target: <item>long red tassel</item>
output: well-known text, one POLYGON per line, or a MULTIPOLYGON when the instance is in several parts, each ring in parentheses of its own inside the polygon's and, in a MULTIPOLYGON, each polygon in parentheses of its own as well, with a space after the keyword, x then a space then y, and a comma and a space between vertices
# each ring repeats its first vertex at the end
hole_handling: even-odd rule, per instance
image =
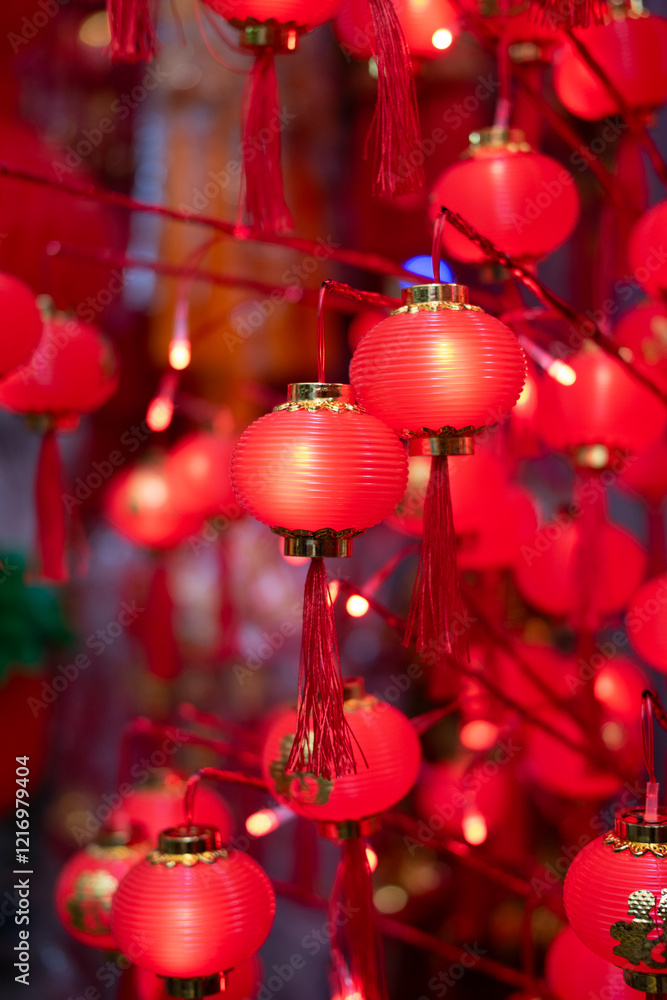
POLYGON ((282 129, 274 53, 269 49, 264 49, 257 55, 244 94, 243 111, 245 196, 245 205, 252 226, 266 233, 285 233, 293 230, 294 224, 284 197, 281 156, 282 150, 281 133, 282 129))
POLYGON ((378 98, 369 138, 374 137, 376 150, 376 189, 382 194, 406 194, 420 189, 424 183, 423 158, 417 100, 410 52, 392 0, 369 0, 375 40, 375 55, 378 71, 378 98))
POLYGON ((331 924, 337 928, 335 940, 332 944, 332 956, 339 981, 340 995, 346 996, 357 994, 367 1000, 386 1000, 388 993, 381 933, 373 900, 372 880, 363 837, 341 840, 341 857, 330 902, 331 924))
POLYGON ((404 641, 407 646, 416 630, 416 649, 435 664, 450 656, 458 660, 469 658, 464 609, 459 587, 456 554, 456 539, 453 518, 449 478, 448 460, 446 455, 433 457, 428 487, 424 505, 423 536, 419 567, 411 602, 404 641))
POLYGON ((63 502, 62 465, 56 435, 52 428, 44 432, 38 461, 35 490, 37 525, 37 542, 39 569, 38 578, 46 581, 57 582, 65 582, 69 578, 65 557, 65 541, 66 537, 65 510, 63 502))
POLYGON ((286 772, 307 772, 329 779, 356 772, 352 733, 345 717, 343 686, 333 607, 329 591, 326 571, 322 558, 312 558, 307 577, 304 595, 303 628, 299 672, 299 697, 296 732, 291 752, 286 767, 286 772))
POLYGON ((587 27, 591 25, 604 23, 609 10, 608 0, 532 0, 531 7, 539 19, 555 29, 570 27, 587 27))
POLYGON ((156 32, 153 0, 107 0, 107 10, 111 35, 109 50, 112 60, 133 63, 152 60, 157 53, 159 46, 156 32))

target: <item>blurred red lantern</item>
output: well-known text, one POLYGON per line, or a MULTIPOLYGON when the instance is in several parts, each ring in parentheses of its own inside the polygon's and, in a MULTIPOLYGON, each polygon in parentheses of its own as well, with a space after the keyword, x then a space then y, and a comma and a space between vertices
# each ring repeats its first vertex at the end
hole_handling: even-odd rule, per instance
POLYGON ((273 795, 296 813, 326 825, 357 821, 372 817, 393 806, 406 795, 416 780, 421 760, 420 741, 411 723, 401 712, 374 696, 365 693, 362 679, 354 678, 345 681, 345 714, 352 733, 357 771, 331 780, 318 779, 311 773, 286 773, 286 764, 296 737, 296 712, 292 709, 283 711, 272 724, 265 741, 262 758, 263 773, 273 795))
POLYGON ((629 603, 626 618, 626 625, 628 636, 633 647, 647 663, 661 672, 667 674, 667 573, 647 581, 639 588, 629 603))
POLYGON ((243 22, 255 23, 276 22, 280 25, 293 26, 299 32, 309 31, 334 17, 340 7, 342 0, 323 0, 314 7, 308 0, 206 0, 207 4, 217 13, 237 26, 243 22))
POLYGON ((567 924, 552 941, 546 954, 545 978, 549 988, 558 1000, 590 1000, 591 996, 603 997, 607 1000, 636 1000, 637 994, 624 981, 617 967, 594 954, 581 942, 571 927, 567 924))
POLYGON ((665 392, 667 388, 667 307, 661 301, 646 301, 628 310, 620 319, 614 330, 614 340, 622 348, 625 358, 641 371, 665 392))
POLYGON ((169 454, 167 460, 175 504, 183 510, 191 510, 205 517, 221 511, 226 512, 236 506, 230 475, 231 459, 235 443, 231 435, 218 432, 195 431, 179 441, 169 454))
POLYGON ((586 343, 583 349, 568 359, 568 364, 576 374, 576 382, 566 386, 551 378, 541 378, 538 399, 538 431, 543 441, 553 450, 572 454, 576 460, 581 459, 597 468, 605 468, 611 461, 615 474, 620 472, 627 453, 638 454, 656 442, 662 436, 667 425, 667 408, 650 392, 625 371, 619 362, 605 354, 595 345, 586 343))
POLYGON ((650 504, 660 505, 667 494, 667 441, 662 439, 638 456, 635 461, 628 465, 618 479, 618 485, 638 494, 650 504))
POLYGON ((111 929, 111 908, 113 898, 120 882, 130 869, 140 862, 150 849, 150 845, 136 834, 133 839, 126 831, 118 830, 100 836, 97 841, 76 852, 67 862, 59 874, 55 887, 55 905, 58 916, 65 929, 77 940, 84 944, 109 951, 119 949, 111 929))
MULTIPOLYGON (((451 46, 457 26, 457 12, 447 0, 392 0, 411 56, 415 60, 430 60, 438 58, 451 46)), ((376 47, 375 34, 368 0, 348 0, 341 8, 334 23, 336 32, 345 53, 359 59, 369 58, 376 47)))
MULTIPOLYGON (((179 825, 183 819, 186 781, 174 772, 168 771, 151 776, 146 784, 134 788, 124 800, 119 812, 135 826, 146 830, 146 839, 151 843, 155 843, 161 831, 167 828, 179 825)), ((203 784, 198 790, 194 820, 198 825, 216 827, 225 842, 231 836, 233 825, 232 816, 225 802, 217 792, 203 784)))
MULTIPOLYGON (((607 24, 576 29, 575 36, 586 48, 589 54, 612 81, 627 105, 638 111, 647 111, 661 106, 667 99, 667 20, 644 11, 638 15, 630 13, 624 16, 619 10, 607 24)), ((594 121, 622 113, 621 109, 598 76, 592 71, 572 44, 567 41, 554 65, 554 86, 559 99, 572 114, 589 121, 594 121)))
MULTIPOLYGON (((474 15, 484 17, 484 27, 497 38, 504 40, 507 44, 530 43, 540 48, 535 54, 535 59, 547 54, 558 40, 558 36, 548 18, 535 17, 531 0, 518 0, 512 3, 508 13, 504 13, 500 0, 462 0, 461 7, 474 15)), ((521 59, 528 59, 529 55, 524 51, 521 59)))
POLYGON ((667 811, 659 808, 657 822, 647 823, 642 810, 623 809, 617 814, 613 832, 599 837, 584 847, 573 860, 566 877, 564 889, 564 903, 570 925, 584 945, 599 957, 621 969, 626 983, 637 990, 645 991, 650 983, 652 988, 664 992, 667 981, 663 951, 662 930, 664 919, 665 880, 667 875, 667 811))
MULTIPOLYGON (((462 160, 447 169, 435 183, 430 196, 430 214, 433 221, 443 206, 461 215, 484 236, 514 258, 534 260, 546 256, 567 240, 574 230, 579 216, 579 196, 574 178, 562 164, 530 148, 522 131, 494 128, 483 129, 470 135, 470 145, 462 160), (475 190, 475 198, 470 198, 470 190, 475 190)), ((443 228, 443 245, 447 253, 460 260, 478 264, 487 259, 483 251, 450 225, 443 228)))
POLYGON ((123 879, 115 895, 112 911, 112 929, 121 951, 139 965, 164 977, 167 994, 174 995, 207 996, 224 990, 224 974, 249 958, 261 947, 271 928, 275 912, 275 899, 269 880, 259 865, 244 853, 223 847, 219 831, 212 828, 190 826, 169 829, 160 834, 157 850, 152 852, 123 879))
POLYGON ((38 548, 41 578, 58 583, 68 577, 65 561, 65 516, 61 464, 55 434, 55 430, 76 427, 79 415, 88 413, 102 406, 118 388, 118 368, 116 356, 109 343, 97 329, 76 319, 57 314, 44 320, 41 338, 28 363, 15 370, 0 382, 0 407, 27 416, 44 430, 35 486, 37 517, 38 548))
POLYGON ((667 231, 667 201, 661 201, 644 213, 636 223, 629 236, 627 255, 633 277, 641 286, 647 294, 657 299, 661 298, 667 289, 667 262, 664 258, 664 254, 656 249, 662 247, 667 231))
POLYGON ((27 285, 11 275, 0 273, 0 301, 8 335, 3 338, 0 354, 0 377, 3 377, 28 361, 33 351, 39 344, 42 334, 42 319, 35 300, 35 295, 27 285))
POLYGON ((465 632, 457 623, 463 612, 457 581, 454 535, 447 455, 471 454, 475 434, 487 425, 505 419, 521 392, 525 376, 525 357, 512 331, 501 322, 468 303, 467 287, 434 283, 402 289, 403 306, 366 333, 354 352, 349 375, 361 404, 410 441, 410 453, 433 455, 426 494, 422 555, 408 620, 406 643, 416 628, 418 652, 432 651, 437 662, 449 655, 466 655, 465 632))

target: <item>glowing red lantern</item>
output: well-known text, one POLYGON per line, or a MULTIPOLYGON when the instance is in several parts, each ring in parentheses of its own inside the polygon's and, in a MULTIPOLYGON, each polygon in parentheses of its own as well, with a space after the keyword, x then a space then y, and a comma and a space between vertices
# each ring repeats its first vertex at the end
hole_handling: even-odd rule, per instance
POLYGON ((306 772, 286 773, 286 766, 295 738, 297 716, 293 709, 283 711, 272 724, 265 741, 262 757, 263 773, 273 795, 296 813, 324 824, 341 824, 373 817, 394 805, 406 795, 416 780, 421 760, 421 749, 419 739, 411 723, 401 712, 375 696, 365 693, 362 679, 352 678, 345 681, 345 716, 352 732, 357 771, 331 780, 325 780, 306 772))
MULTIPOLYGON (((576 372, 576 382, 567 386, 551 378, 542 378, 539 389, 537 422, 540 438, 553 450, 572 454, 574 458, 598 468, 605 468, 617 457, 616 452, 637 454, 655 443, 662 435, 667 425, 667 408, 650 392, 625 371, 619 362, 605 354, 596 346, 587 342, 582 350, 568 358, 568 364, 576 372)), ((621 471, 614 463, 615 472, 621 471)))
POLYGON ((183 510, 191 510, 205 517, 221 511, 227 511, 236 506, 230 475, 231 459, 235 443, 231 436, 217 432, 196 431, 183 438, 170 452, 167 460, 175 504, 183 510))
POLYGON ((29 360, 30 356, 39 343, 42 335, 42 318, 36 304, 34 293, 23 282, 8 274, 0 273, 0 302, 8 335, 3 338, 0 354, 0 378, 4 376, 29 360))
POLYGON ((456 615, 462 613, 457 584, 453 525, 447 456, 472 453, 474 435, 487 425, 505 418, 520 395, 525 376, 525 357, 511 329, 468 302, 467 287, 434 283, 402 289, 403 306, 366 333, 354 353, 349 373, 360 403, 410 442, 410 453, 434 455, 427 493, 422 556, 408 622, 407 641, 416 624, 418 651, 435 650, 437 655, 464 653, 465 637, 455 626, 456 615))
MULTIPOLYGON (((174 772, 167 771, 152 776, 146 784, 134 788, 124 800, 120 813, 129 819, 134 826, 145 829, 148 842, 154 843, 163 829, 179 825, 183 818, 183 806, 186 782, 174 772)), ((202 785, 198 790, 193 820, 199 825, 219 828, 223 841, 228 840, 232 833, 233 821, 228 807, 219 794, 207 785, 202 785)))
POLYGON ((651 504, 660 505, 667 492, 667 442, 662 439, 650 448, 644 451, 631 463, 627 467, 618 478, 618 485, 626 488, 632 492, 638 494, 651 504))
POLYGON ((152 852, 123 879, 115 895, 112 910, 112 929, 120 949, 142 967, 166 978, 166 992, 171 996, 208 996, 224 990, 224 974, 249 958, 261 947, 271 928, 275 912, 275 898, 268 878, 258 864, 243 852, 223 847, 219 830, 190 826, 169 829, 160 834, 157 850, 152 852))
MULTIPOLYGON (((430 196, 430 213, 433 220, 443 206, 461 215, 485 237, 516 259, 534 260, 548 255, 568 239, 576 225, 579 213, 579 198, 574 178, 565 167, 551 158, 532 150, 521 131, 495 128, 483 129, 470 135, 470 145, 461 161, 448 168, 435 183, 430 196), (470 198, 470 190, 475 190, 475 198, 470 198)), ((475 263, 486 261, 485 252, 451 226, 443 228, 443 246, 447 253, 460 260, 475 263)))
POLYGON ((570 925, 584 945, 599 957, 623 970, 623 977, 628 985, 643 992, 650 988, 665 992, 666 982, 662 935, 665 883, 667 876, 667 811, 659 808, 657 822, 646 822, 643 810, 624 809, 617 813, 614 830, 586 845, 575 857, 567 873, 564 889, 564 903, 570 925))
POLYGON ((635 367, 641 371, 665 392, 667 388, 667 307, 660 301, 646 301, 628 310, 620 319, 614 330, 614 340, 622 349, 625 359, 632 362, 635 367))
MULTIPOLYGON (((615 13, 609 23, 576 30, 575 34, 595 61, 613 82, 626 104, 637 111, 646 111, 659 107, 667 100, 667 20, 644 11, 640 15, 615 13)), ((572 44, 566 41, 554 68, 554 87, 561 102, 573 114, 590 122, 621 113, 621 109, 598 76, 592 71, 572 44)), ((604 147, 612 140, 607 139, 603 131, 601 141, 604 147)))
POLYGON ((102 835, 98 839, 73 855, 61 870, 55 885, 55 905, 58 916, 65 929, 77 940, 87 945, 105 950, 117 950, 118 946, 111 929, 111 907, 113 898, 120 882, 130 869, 140 862, 150 848, 146 841, 119 830, 102 835))
MULTIPOLYGON (((457 23, 457 12, 447 0, 392 0, 411 56, 415 60, 430 60, 438 58, 451 46, 457 23)), ((375 33, 368 0, 347 0, 340 10, 334 23, 336 31, 346 53, 360 59, 369 58, 376 47, 375 33)))
POLYGON ((661 248, 667 231, 667 201, 661 201, 644 213, 631 231, 628 243, 628 261, 634 278, 648 295, 660 299, 667 288, 667 264, 662 253, 655 248, 661 248))
POLYGON ((552 941, 546 954, 545 978, 549 988, 558 1000, 590 1000, 590 996, 603 997, 607 1000, 636 1000, 637 994, 624 981, 618 970, 614 965, 592 953, 579 939, 572 928, 567 924, 552 941))
POLYGON ((652 666, 663 673, 667 673, 667 573, 645 582, 637 591, 629 604, 626 619, 626 625, 629 639, 635 650, 652 666))
MULTIPOLYGON (((512 4, 508 12, 504 13, 500 0, 462 0, 462 9, 469 9, 472 14, 484 17, 484 25, 497 39, 503 39, 507 44, 530 43, 539 48, 535 53, 534 58, 541 58, 543 51, 546 56, 556 42, 558 37, 549 18, 536 17, 530 0, 520 0, 512 4)), ((531 58, 524 50, 522 59, 531 58)))

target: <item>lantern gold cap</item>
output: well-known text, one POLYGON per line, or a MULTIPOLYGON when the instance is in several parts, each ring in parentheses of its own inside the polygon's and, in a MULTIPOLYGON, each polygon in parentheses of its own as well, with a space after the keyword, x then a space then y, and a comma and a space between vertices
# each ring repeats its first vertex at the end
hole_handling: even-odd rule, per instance
POLYGON ((630 808, 618 811, 615 820, 614 834, 621 840, 637 844, 667 844, 667 809, 663 807, 658 807, 658 821, 649 823, 645 822, 643 808, 636 809, 630 808))
POLYGON ((249 19, 243 22, 232 20, 232 24, 240 28, 240 47, 253 50, 260 49, 269 49, 279 53, 287 53, 295 51, 297 47, 300 33, 295 23, 280 23, 273 19, 262 22, 249 19))
POLYGON ((525 133, 521 129, 496 126, 492 126, 477 130, 469 134, 470 147, 467 152, 473 155, 478 151, 484 149, 508 149, 513 152, 530 152, 531 148, 525 137, 525 133))
POLYGON ((432 457, 437 456, 472 455, 475 451, 474 436, 466 436, 444 435, 442 436, 429 436, 412 438, 409 442, 409 452, 411 456, 419 455, 432 457))
POLYGON ((207 976, 192 978, 160 977, 164 980, 166 995, 181 1000, 201 1000, 208 996, 213 995, 225 990, 225 977, 223 973, 218 973, 207 976))
POLYGON ((355 399, 353 387, 349 384, 308 382, 310 383, 292 383, 287 386, 288 402, 298 402, 318 400, 329 400, 354 405, 355 399))
POLYGON ((378 816, 370 816, 363 819, 338 822, 334 821, 320 821, 317 825, 317 833, 324 838, 331 840, 349 840, 367 836, 377 831, 380 827, 378 816))
POLYGON ((365 693, 365 685, 363 677, 345 677, 343 680, 343 692, 345 701, 354 700, 358 700, 364 697, 365 693))
POLYGON ((222 846, 222 839, 220 831, 214 827, 187 826, 183 825, 165 830, 160 833, 158 839, 158 850, 164 854, 173 855, 194 855, 217 850, 222 846))
POLYGON ((403 306, 409 306, 430 303, 445 303, 468 304, 468 287, 457 284, 434 283, 410 286, 402 289, 402 300, 403 306))
POLYGON ((623 974, 626 984, 632 988, 647 994, 663 994, 667 993, 667 975, 658 973, 643 973, 632 970, 624 969, 623 974))

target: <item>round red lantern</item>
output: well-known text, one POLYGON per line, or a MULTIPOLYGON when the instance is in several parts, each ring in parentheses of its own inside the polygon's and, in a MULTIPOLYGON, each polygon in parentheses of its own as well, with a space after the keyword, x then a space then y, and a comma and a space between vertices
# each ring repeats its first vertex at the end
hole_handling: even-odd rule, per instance
POLYGON ((337 825, 365 820, 393 806, 406 795, 416 780, 421 760, 420 741, 410 721, 399 711, 373 695, 365 693, 363 681, 359 677, 345 680, 345 716, 352 732, 357 771, 329 781, 316 777, 311 773, 286 773, 286 766, 295 738, 297 716, 293 709, 283 711, 272 724, 265 741, 262 757, 263 773, 273 795, 299 815, 319 821, 324 833, 328 825, 337 825))
POLYGON ((587 342, 579 352, 566 360, 576 374, 576 382, 566 386, 552 378, 542 378, 539 388, 537 421, 539 434, 544 443, 554 450, 571 454, 575 460, 602 469, 611 463, 616 473, 623 470, 617 467, 618 452, 636 454, 651 446, 662 436, 667 425, 667 408, 648 390, 627 373, 618 361, 602 352, 596 345, 587 342))
POLYGON ((0 354, 0 378, 4 376, 29 360, 32 353, 37 347, 42 335, 42 319, 32 290, 21 281, 9 274, 0 273, 0 302, 8 335, 3 338, 0 354))
MULTIPOLYGON (((134 788, 124 800, 119 812, 128 818, 133 825, 146 830, 146 839, 151 843, 155 843, 161 830, 178 825, 182 820, 186 782, 177 774, 171 771, 157 772, 143 785, 134 788)), ((223 840, 228 840, 232 833, 233 821, 228 807, 219 794, 206 785, 202 785, 198 791, 193 819, 199 826, 210 826, 219 829, 223 840)))
POLYGON ((223 847, 220 833, 214 828, 180 826, 160 833, 158 849, 151 853, 123 879, 115 895, 112 910, 112 930, 121 950, 143 967, 165 978, 166 992, 171 996, 208 996, 224 990, 224 974, 249 958, 261 947, 271 928, 275 912, 275 898, 268 878, 258 864, 244 853, 223 847))
POLYGON ((132 836, 122 829, 102 835, 95 841, 73 855, 61 870, 55 885, 55 908, 61 922, 68 932, 81 943, 109 951, 119 949, 111 929, 111 907, 113 898, 120 882, 130 869, 140 862, 150 848, 149 844, 136 833, 132 836))
POLYGON ((667 264, 662 253, 655 249, 661 247, 667 232, 667 201, 661 201, 644 213, 631 231, 628 243, 628 261, 634 278, 648 295, 660 299, 667 289, 667 264))
POLYGON ((642 497, 650 504, 660 506, 667 493, 667 441, 662 439, 638 456, 636 460, 628 465, 618 479, 618 485, 642 497))
POLYGON ((629 604, 626 619, 626 625, 628 636, 633 647, 647 663, 661 672, 667 674, 667 573, 648 581, 639 587, 629 604))
POLYGON ((660 301, 646 301, 626 311, 614 329, 614 340, 622 348, 625 358, 655 383, 663 392, 667 392, 667 307, 660 301))
POLYGON ((229 435, 218 432, 195 431, 178 442, 168 455, 168 473, 171 479, 174 504, 184 510, 191 510, 205 517, 223 511, 229 517, 234 507, 239 514, 231 484, 230 471, 231 459, 235 444, 234 439, 229 435))
MULTIPOLYGON (((392 0, 411 56, 415 60, 430 60, 438 58, 451 46, 456 30, 458 17, 455 8, 446 0, 392 0)), ((368 0, 348 0, 340 9, 334 23, 336 33, 346 53, 360 59, 369 58, 376 49, 375 33, 368 0)))
MULTIPOLYGON (((435 183, 430 196, 430 213, 432 221, 443 206, 461 215, 485 237, 511 256, 520 260, 535 260, 548 255, 568 239, 576 225, 579 213, 579 198, 574 178, 562 164, 532 149, 521 130, 492 127, 471 134, 469 147, 461 161, 448 168, 435 183), (472 199, 469 191, 476 191, 472 199)), ((443 246, 448 254, 462 261, 480 263, 487 259, 484 251, 451 226, 443 228, 443 246)))
POLYGON ((614 965, 592 953, 579 939, 572 928, 567 924, 553 940, 546 954, 545 979, 550 989, 558 1000, 590 1000, 591 996, 596 997, 603 997, 607 1000, 637 1000, 637 994, 624 981, 618 970, 614 965))
POLYGON ((667 810, 659 808, 657 822, 646 822, 643 810, 624 809, 617 813, 614 830, 586 845, 574 859, 565 879, 564 902, 569 922, 582 943, 599 957, 622 970, 625 982, 636 990, 665 992, 667 987, 662 936, 667 875, 667 810))
MULTIPOLYGON (((667 99, 667 20, 644 11, 637 15, 630 13, 624 16, 619 10, 607 24, 574 30, 575 35, 595 61, 612 81, 628 106, 637 111, 649 111, 662 105, 667 99)), ((591 70, 572 43, 566 41, 554 68, 554 87, 561 102, 573 114, 590 122, 622 113, 616 101, 596 74, 591 70)))

